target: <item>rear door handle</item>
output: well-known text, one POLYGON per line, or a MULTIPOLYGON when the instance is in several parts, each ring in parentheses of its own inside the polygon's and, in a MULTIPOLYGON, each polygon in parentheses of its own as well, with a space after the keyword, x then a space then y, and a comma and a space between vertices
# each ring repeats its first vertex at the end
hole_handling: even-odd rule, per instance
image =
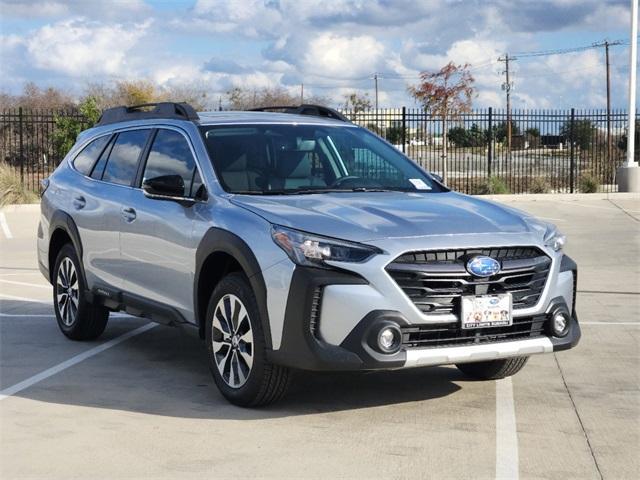
POLYGON ((84 197, 80 195, 75 197, 74 196, 73 203, 75 209, 79 210, 85 207, 86 203, 86 201, 84 197))
POLYGON ((130 207, 123 207, 121 211, 122 216, 126 222, 133 222, 136 218, 136 210, 130 207))

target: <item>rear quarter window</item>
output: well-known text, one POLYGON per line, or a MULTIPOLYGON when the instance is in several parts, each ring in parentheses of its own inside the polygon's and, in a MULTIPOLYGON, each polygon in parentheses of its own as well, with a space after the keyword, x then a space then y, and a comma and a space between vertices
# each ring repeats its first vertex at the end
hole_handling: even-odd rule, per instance
POLYGON ((88 175, 108 142, 110 135, 106 135, 96 139, 91 142, 77 155, 73 161, 73 166, 76 170, 84 175, 88 175))
POLYGON ((150 129, 144 129, 142 130, 136 130, 126 131, 119 133, 110 153, 105 170, 101 180, 121 185, 132 185, 137 173, 138 163, 139 159, 147 141, 150 129))

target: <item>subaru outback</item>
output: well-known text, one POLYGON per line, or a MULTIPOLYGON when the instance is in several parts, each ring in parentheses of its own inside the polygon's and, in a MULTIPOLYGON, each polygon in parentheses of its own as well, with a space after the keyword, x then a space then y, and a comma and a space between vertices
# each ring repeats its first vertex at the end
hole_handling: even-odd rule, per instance
POLYGON ((230 402, 244 406, 264 405, 282 397, 292 370, 353 371, 397 369, 452 364, 472 378, 497 379, 517 373, 531 355, 568 349, 579 343, 580 329, 575 309, 577 266, 563 251, 565 237, 552 225, 497 203, 456 193, 384 140, 329 109, 316 106, 279 112, 265 111, 198 113, 187 104, 164 103, 106 110, 96 126, 81 133, 70 152, 44 184, 38 236, 39 269, 53 286, 53 305, 61 333, 74 340, 94 340, 104 331, 110 312, 122 311, 168 325, 192 327, 206 343, 209 366, 218 389, 230 402))

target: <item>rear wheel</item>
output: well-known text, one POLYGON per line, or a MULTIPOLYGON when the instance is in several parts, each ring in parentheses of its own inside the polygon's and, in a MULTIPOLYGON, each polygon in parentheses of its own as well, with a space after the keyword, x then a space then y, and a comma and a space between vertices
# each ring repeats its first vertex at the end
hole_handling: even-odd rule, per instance
POLYGON ((465 374, 473 378, 484 380, 493 380, 500 379, 514 375, 524 367, 530 357, 516 357, 512 358, 471 363, 456 364, 457 368, 465 374))
POLYGON ((84 293, 87 288, 82 274, 80 262, 72 245, 66 243, 58 254, 54 269, 54 281, 53 300, 55 313, 58 325, 64 335, 73 340, 91 340, 101 336, 107 324, 109 312, 106 308, 89 303, 85 298, 84 293))
POLYGON ((210 370, 219 389, 225 398, 236 405, 248 407, 265 405, 275 402, 283 396, 289 383, 289 369, 273 364, 267 360, 264 333, 255 295, 246 277, 240 273, 231 273, 219 282, 213 293, 208 305, 206 321, 206 338, 209 355, 210 370))

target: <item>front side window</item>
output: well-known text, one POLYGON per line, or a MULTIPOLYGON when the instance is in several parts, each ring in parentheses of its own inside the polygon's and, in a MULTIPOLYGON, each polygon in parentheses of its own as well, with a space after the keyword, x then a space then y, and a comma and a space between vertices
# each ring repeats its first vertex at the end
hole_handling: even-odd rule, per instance
POLYGON ((73 161, 73 165, 76 170, 84 175, 89 175, 93 166, 104 149, 111 135, 106 135, 96 139, 91 142, 77 155, 73 161))
MULTIPOLYGON (((182 178, 185 186, 183 196, 187 197, 194 196, 196 192, 192 190, 192 185, 194 181, 194 175, 197 171, 195 162, 187 141, 183 135, 178 132, 173 130, 161 129, 157 133, 149 153, 143 176, 143 181, 152 178, 169 175, 177 175, 182 178)), ((200 180, 198 175, 196 189, 200 186, 200 180)))
POLYGON ((138 130, 127 131, 119 133, 111 150, 102 178, 105 181, 122 185, 132 185, 137 173, 138 161, 141 153, 145 146, 150 130, 146 129, 138 130))
POLYGON ((383 190, 418 192, 438 192, 447 191, 404 155, 365 129, 348 126, 262 124, 258 125, 228 126, 200 126, 213 165, 225 190, 232 193, 259 194, 300 194, 304 193, 376 191, 383 190))

